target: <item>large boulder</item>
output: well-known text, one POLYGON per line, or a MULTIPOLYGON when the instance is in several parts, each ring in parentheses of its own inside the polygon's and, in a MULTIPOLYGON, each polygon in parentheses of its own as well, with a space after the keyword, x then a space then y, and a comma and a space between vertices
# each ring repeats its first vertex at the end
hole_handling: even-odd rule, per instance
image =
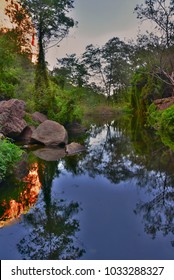
POLYGON ((31 137, 34 142, 39 142, 47 146, 51 146, 64 145, 68 143, 68 135, 66 129, 60 124, 54 121, 48 120, 46 120, 38 126, 34 132, 33 132, 31 137))
POLYGON ((5 101, 1 101, 0 104, 0 132, 4 134, 6 136, 14 138, 19 136, 23 130, 24 130, 27 125, 27 124, 23 118, 25 114, 25 102, 21 100, 15 99, 10 99, 12 100, 5 101))
POLYGON ((0 114, 4 112, 9 112, 10 110, 11 116, 14 116, 20 119, 22 119, 25 115, 25 109, 26 105, 24 101, 22 100, 15 99, 11 99, 6 101, 1 101, 0 104, 0 114))

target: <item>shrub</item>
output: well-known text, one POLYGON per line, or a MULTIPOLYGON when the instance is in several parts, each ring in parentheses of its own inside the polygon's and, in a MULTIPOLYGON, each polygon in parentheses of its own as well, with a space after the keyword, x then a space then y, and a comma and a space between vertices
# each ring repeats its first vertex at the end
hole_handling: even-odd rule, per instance
POLYGON ((162 112, 160 122, 160 126, 161 130, 162 130, 170 134, 174 134, 174 105, 173 105, 162 112))
POLYGON ((72 91, 59 91, 55 99, 55 103, 53 107, 48 111, 48 118, 50 118, 63 124, 71 122, 77 120, 75 121, 81 120, 82 116, 82 111, 79 106, 78 103, 78 98, 76 94, 71 92, 72 91))
POLYGON ((144 114, 147 110, 148 107, 152 102, 154 100, 162 97, 163 88, 163 84, 161 80, 156 78, 152 70, 146 69, 145 67, 139 69, 134 73, 131 84, 130 93, 130 101, 131 105, 135 112, 139 114, 140 115, 144 115, 144 114))
POLYGON ((147 114, 147 125, 156 129, 159 129, 161 125, 160 123, 160 119, 161 117, 162 111, 157 110, 157 108, 155 104, 153 103, 148 107, 147 114))
POLYGON ((167 135, 174 135, 174 105, 164 110, 157 110, 156 106, 153 104, 151 104, 148 109, 147 116, 147 121, 148 125, 154 128, 160 132, 160 135, 164 134, 167 135))
POLYGON ((0 180, 2 180, 5 176, 11 169, 14 165, 16 163, 19 161, 23 153, 23 151, 18 147, 14 144, 9 141, 10 140, 4 139, 6 140, 0 140, 0 180))

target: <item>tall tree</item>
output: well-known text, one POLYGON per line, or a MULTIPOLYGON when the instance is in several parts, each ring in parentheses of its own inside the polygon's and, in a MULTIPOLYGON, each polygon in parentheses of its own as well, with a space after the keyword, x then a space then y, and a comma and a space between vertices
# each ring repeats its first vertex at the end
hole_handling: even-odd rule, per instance
POLYGON ((86 66, 88 69, 88 71, 93 79, 92 83, 93 82, 97 84, 100 84, 104 89, 105 94, 109 96, 109 94, 106 79, 104 72, 104 66, 103 61, 101 48, 99 47, 97 47, 92 44, 91 44, 87 46, 86 47, 85 51, 82 55, 83 62, 86 66))
MULTIPOLYGON (((46 63, 45 58, 45 50, 49 43, 53 40, 57 40, 59 43, 68 33, 70 28, 74 26, 75 24, 74 20, 68 16, 68 13, 73 7, 74 0, 24 0, 22 1, 18 0, 14 1, 10 0, 6 0, 11 2, 14 6, 14 3, 24 11, 25 11, 26 18, 30 19, 35 29, 37 34, 38 46, 38 57, 37 61, 36 82, 36 88, 38 88, 43 84, 48 86, 48 80, 46 63)), ((12 19, 15 23, 19 22, 18 19, 19 16, 22 16, 23 13, 15 12, 15 16, 13 12, 13 16, 12 19)))
POLYGON ((161 36, 162 42, 168 47, 172 45, 174 40, 174 21, 173 23, 174 17, 174 8, 173 3, 174 5, 174 0, 145 0, 145 4, 138 4, 135 9, 135 10, 137 14, 137 18, 141 20, 150 20, 155 24, 155 28, 160 32, 161 36))
POLYGON ((102 54, 103 58, 105 61, 105 65, 104 72, 106 77, 108 89, 111 94, 111 91, 115 92, 118 92, 129 84, 130 76, 131 62, 131 58, 132 46, 122 41, 117 37, 113 37, 106 43, 102 49, 102 54))
POLYGON ((64 38, 68 34, 69 28, 74 26, 75 23, 74 20, 67 15, 68 13, 73 7, 74 0, 23 0, 21 4, 24 8, 32 20, 32 22, 37 32, 38 40, 39 51, 38 56, 37 70, 36 81, 36 88, 40 86, 44 82, 47 86, 48 82, 45 58, 45 49, 53 38, 54 41, 56 39, 58 42, 64 38))
POLYGON ((159 30, 158 31, 161 42, 161 46, 163 46, 163 57, 161 57, 161 65, 157 66, 157 74, 164 75, 167 80, 167 83, 171 85, 172 89, 172 94, 174 97, 174 71, 173 54, 174 32, 174 0, 145 0, 145 3, 136 6, 135 10, 137 14, 137 18, 141 19, 142 20, 151 20, 154 24, 155 29, 159 30))
POLYGON ((131 46, 125 43, 118 38, 114 37, 107 42, 103 47, 96 47, 92 45, 88 45, 83 55, 84 64, 89 67, 89 71, 94 78, 94 81, 98 84, 103 85, 104 91, 108 98, 112 95, 113 92, 123 87, 127 84, 129 74, 128 73, 128 69, 130 66, 130 56, 131 46))

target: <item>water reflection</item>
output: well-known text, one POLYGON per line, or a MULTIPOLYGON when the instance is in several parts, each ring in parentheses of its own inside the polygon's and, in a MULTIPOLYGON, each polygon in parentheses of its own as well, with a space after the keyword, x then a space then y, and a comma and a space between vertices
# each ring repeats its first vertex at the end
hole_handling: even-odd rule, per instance
POLYGON ((75 236, 76 233, 79 229, 79 221, 73 217, 79 212, 79 205, 75 201, 68 204, 63 200, 54 200, 51 196, 51 190, 52 182, 55 176, 58 176, 59 173, 57 169, 57 162, 46 162, 39 160, 37 165, 39 169, 37 169, 42 188, 39 200, 33 209, 31 209, 29 213, 23 217, 23 222, 24 226, 27 230, 27 234, 23 237, 17 245, 17 247, 23 259, 78 259, 84 252, 83 248, 80 247, 75 236))
MULTIPOLYGON (((38 162, 31 164, 30 169, 28 175, 23 178, 20 182, 17 181, 14 189, 14 193, 12 192, 8 198, 2 200, 0 207, 1 211, 0 210, 1 215, 0 220, 0 227, 6 226, 11 224, 23 214, 28 212, 31 207, 36 203, 41 187, 41 185, 38 173, 38 162), (17 198, 15 198, 16 194, 15 190, 17 190, 17 198), (22 191, 21 189, 22 186, 22 191)), ((1 191, 5 191, 4 187, 1 191)))
MULTIPOLYGON (((92 126, 90 132, 91 137, 87 140, 88 150, 88 155, 81 161, 76 162, 72 169, 68 166, 68 170, 77 175, 77 170, 79 170, 81 174, 87 174, 94 179, 97 175, 101 175, 105 177, 111 182, 115 184, 126 181, 136 180, 136 184, 139 188, 143 189, 143 193, 149 194, 145 196, 145 201, 138 201, 134 210, 134 213, 142 217, 145 232, 155 239, 158 232, 162 232, 164 236, 170 234, 174 235, 174 176, 173 172, 174 168, 174 154, 172 150, 162 144, 159 137, 147 129, 143 127, 142 123, 132 119, 131 126, 125 126, 117 120, 106 124, 103 126, 92 126)), ((171 241, 172 246, 174 246, 174 241, 171 241)), ((67 167, 65 158, 65 167, 67 167)))
MULTIPOLYGON (((62 200, 52 202, 49 206, 49 212, 46 204, 42 205, 38 204, 28 215, 25 215, 24 220, 25 227, 27 228, 29 233, 24 236, 17 245, 17 247, 22 256, 23 259, 49 259, 76 259, 81 257, 85 251, 82 247, 78 242, 75 236, 76 233, 79 229, 79 224, 78 220, 72 217, 79 212, 79 204, 73 202, 68 205, 62 200)), ((42 197, 42 198, 44 202, 44 198, 42 197)))
POLYGON ((110 259, 129 258, 145 258, 142 252, 146 253, 146 258, 167 258, 173 255, 167 244, 173 249, 174 241, 174 154, 172 150, 161 142, 159 137, 144 127, 141 121, 121 119, 119 118, 115 120, 91 125, 88 133, 82 138, 87 149, 86 152, 62 158, 57 161, 47 162, 33 156, 29 174, 18 183, 18 192, 12 193, 9 182, 5 194, 3 187, 0 201, 1 228, 21 216, 20 224, 26 231, 17 243, 17 248, 22 259, 58 259, 101 258, 110 259), (160 248, 161 244, 167 249, 158 253, 155 248, 160 248), (134 244, 129 251, 129 256, 127 248, 134 244), (157 241, 152 244, 148 239, 157 241), (159 238, 159 234, 163 234, 163 239, 159 238), (143 233, 140 231, 143 223, 143 233), (133 226, 127 228, 128 223, 133 226), (129 230, 129 239, 126 237, 129 230), (94 257, 91 252, 96 252, 94 257), (134 228, 138 229, 136 234, 134 228))

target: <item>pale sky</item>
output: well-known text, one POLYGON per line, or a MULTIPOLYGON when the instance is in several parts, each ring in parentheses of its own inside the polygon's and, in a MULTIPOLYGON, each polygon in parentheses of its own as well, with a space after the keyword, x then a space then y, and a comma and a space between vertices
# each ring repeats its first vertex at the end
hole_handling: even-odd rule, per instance
POLYGON ((68 54, 75 53, 79 55, 84 52, 86 46, 89 44, 100 45, 98 46, 104 45, 107 41, 113 37, 118 37, 123 40, 125 39, 130 39, 134 37, 138 34, 138 27, 140 23, 135 14, 134 11, 136 4, 140 4, 144 2, 143 0, 75 0, 75 7, 72 12, 72 17, 78 21, 78 28, 71 30, 69 36, 62 41, 59 47, 54 48, 49 50, 47 57, 51 67, 56 63, 56 58, 64 57, 68 52, 68 54))

